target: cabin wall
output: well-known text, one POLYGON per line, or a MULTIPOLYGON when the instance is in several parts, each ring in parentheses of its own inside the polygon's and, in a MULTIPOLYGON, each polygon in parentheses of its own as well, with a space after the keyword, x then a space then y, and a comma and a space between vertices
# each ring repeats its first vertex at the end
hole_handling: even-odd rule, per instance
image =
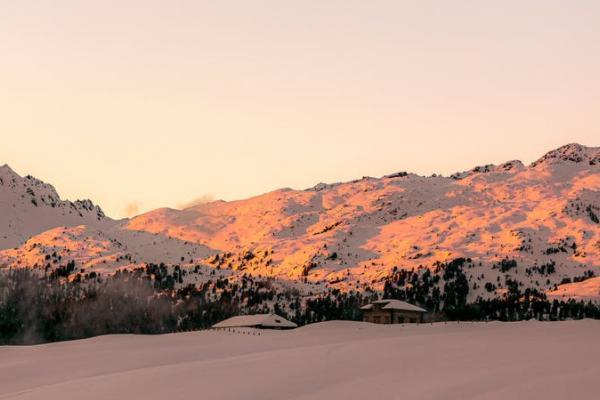
POLYGON ((422 312, 398 310, 372 309, 374 310, 367 310, 363 311, 363 321, 379 324, 392 324, 415 323, 420 323, 424 321, 424 317, 422 312))
POLYGON ((363 322, 369 322, 379 324, 390 324, 392 320, 392 314, 390 310, 376 309, 371 310, 367 310, 363 312, 363 322))
POLYGON ((392 323, 400 324, 405 323, 423 323, 423 314, 425 313, 413 311, 393 310, 392 317, 392 323))

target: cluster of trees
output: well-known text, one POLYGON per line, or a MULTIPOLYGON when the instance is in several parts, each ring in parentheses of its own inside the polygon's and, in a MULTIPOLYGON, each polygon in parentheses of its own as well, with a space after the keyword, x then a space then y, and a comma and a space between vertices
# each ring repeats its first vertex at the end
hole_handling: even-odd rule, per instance
MULTIPOLYGON (((458 258, 447 263, 437 263, 433 272, 427 269, 413 270, 397 270, 386 280, 384 288, 384 297, 398 299, 421 305, 433 312, 441 312, 450 320, 489 320, 514 321, 530 319, 549 320, 556 320, 590 318, 600 319, 600 306, 593 303, 570 299, 566 301, 548 300, 546 294, 536 289, 528 288, 522 290, 523 286, 519 281, 506 277, 505 282, 506 293, 502 297, 490 299, 476 298, 473 302, 468 301, 470 287, 464 269, 473 266, 471 259, 458 258)), ((517 267, 515 262, 507 260, 496 267, 505 272, 517 267)), ((542 273, 554 273, 554 265, 550 264, 541 269, 542 273)), ((497 289, 494 283, 486 282, 485 287, 489 293, 497 289)), ((588 271, 578 281, 594 277, 593 271, 588 271)))
POLYGON ((211 276, 205 282, 185 285, 183 277, 189 273, 202 273, 199 269, 185 270, 177 266, 167 266, 163 264, 152 264, 132 270, 122 270, 112 275, 102 276, 94 273, 72 275, 67 279, 65 273, 74 270, 74 264, 70 263, 49 273, 36 269, 14 269, 0 270, 0 344, 29 344, 85 338, 103 334, 124 333, 153 334, 210 328, 214 323, 241 313, 265 313, 274 312, 302 324, 333 319, 360 319, 358 308, 364 301, 362 296, 335 291, 321 297, 305 301, 297 290, 285 289, 275 285, 271 279, 253 277, 244 275, 234 281, 224 277, 211 276))
POLYGON ((469 283, 464 270, 465 265, 472 264, 470 259, 458 258, 447 263, 436 262, 434 270, 424 268, 417 270, 399 270, 395 268, 392 274, 384 283, 383 298, 397 299, 424 306, 428 310, 432 312, 444 312, 451 318, 455 315, 459 315, 466 306, 469 289, 469 283))
POLYGON ((0 344, 25 344, 83 338, 101 334, 114 333, 157 333, 171 331, 176 325, 176 320, 169 312, 172 302, 165 296, 157 296, 149 281, 142 279, 123 279, 115 277, 104 280, 63 282, 47 276, 43 277, 35 270, 25 269, 3 271, 0 275, 0 344))
POLYGON ((554 320, 577 319, 589 318, 600 319, 600 307, 591 302, 578 301, 571 299, 564 301, 560 301, 556 300, 550 301, 542 295, 531 293, 528 297, 525 293, 520 300, 503 298, 483 300, 479 299, 474 303, 467 306, 464 310, 459 319, 464 320, 472 320, 481 321, 486 320, 515 321, 532 319, 545 320, 554 320))
POLYGON ((598 224, 600 223, 600 219, 596 213, 595 212, 595 208, 597 207, 593 207, 591 204, 587 206, 586 211, 587 211, 590 218, 594 223, 598 224))
POLYGON ((550 260, 550 261, 540 266, 535 266, 530 268, 526 268, 525 272, 529 276, 530 276, 535 272, 536 272, 540 275, 550 275, 555 273, 556 271, 556 264, 554 260, 550 260))
POLYGON ((362 319, 362 315, 360 311, 361 306, 371 301, 376 299, 376 294, 368 292, 364 294, 357 292, 342 292, 338 289, 330 289, 327 293, 313 298, 307 299, 303 309, 298 302, 294 308, 295 313, 288 317, 299 325, 330 320, 351 320, 358 321, 362 319))
POLYGON ((85 278, 76 274, 74 279, 57 279, 63 274, 42 274, 39 270, 27 269, 0 270, 0 344, 26 344, 75 339, 114 333, 138 333, 149 334, 208 328, 218 321, 243 312, 269 312, 265 302, 283 295, 265 287, 265 283, 246 279, 240 284, 233 284, 222 278, 214 278, 200 284, 175 287, 175 283, 181 283, 182 270, 161 265, 150 265, 130 271, 125 270, 109 276, 89 275, 85 278))

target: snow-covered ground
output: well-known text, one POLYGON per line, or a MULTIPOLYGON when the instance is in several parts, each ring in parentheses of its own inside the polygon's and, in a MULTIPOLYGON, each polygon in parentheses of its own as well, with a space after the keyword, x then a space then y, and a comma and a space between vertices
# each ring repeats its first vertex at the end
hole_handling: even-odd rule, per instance
POLYGON ((378 326, 364 323, 332 322, 311 325, 291 331, 261 331, 260 337, 255 331, 221 332, 209 331, 152 336, 114 335, 85 340, 25 347, 0 347, 0 399, 146 399, 482 399, 595 399, 599 398, 598 378, 600 374, 599 321, 584 320, 552 323, 532 322, 504 323, 448 323, 402 326, 378 326))

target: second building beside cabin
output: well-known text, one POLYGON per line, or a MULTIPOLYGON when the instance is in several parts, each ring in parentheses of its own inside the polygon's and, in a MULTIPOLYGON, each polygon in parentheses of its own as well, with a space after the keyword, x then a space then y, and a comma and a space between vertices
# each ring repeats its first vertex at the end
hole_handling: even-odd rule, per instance
POLYGON ((360 308, 363 314, 363 321, 379 324, 391 324, 414 323, 422 322, 427 311, 420 307, 403 301, 391 299, 384 299, 373 302, 360 308))
POLYGON ((235 316, 220 322, 212 326, 213 329, 242 328, 273 329, 292 329, 297 327, 296 324, 278 315, 270 313, 272 314, 263 314, 243 315, 235 316))

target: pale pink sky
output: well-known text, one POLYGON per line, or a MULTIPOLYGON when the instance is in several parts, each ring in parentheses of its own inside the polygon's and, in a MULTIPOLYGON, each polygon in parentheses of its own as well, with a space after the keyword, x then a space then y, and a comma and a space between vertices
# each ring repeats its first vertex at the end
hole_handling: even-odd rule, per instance
POLYGON ((450 173, 484 163, 519 158, 528 163, 546 151, 569 142, 600 146, 600 2, 596 1, 245 1, 0 1, 0 164, 7 163, 20 174, 30 174, 53 183, 64 198, 92 198, 114 217, 162 206, 177 206, 201 196, 229 199, 241 198, 282 187, 306 188, 320 181, 330 182, 406 170, 425 174, 450 173))

